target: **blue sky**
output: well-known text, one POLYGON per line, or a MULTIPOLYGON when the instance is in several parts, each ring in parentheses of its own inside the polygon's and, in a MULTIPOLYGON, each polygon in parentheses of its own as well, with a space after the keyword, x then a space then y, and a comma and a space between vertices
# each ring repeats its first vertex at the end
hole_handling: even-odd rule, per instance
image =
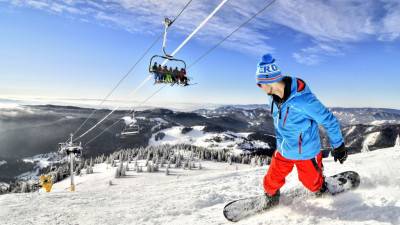
MULTIPOLYGON (((400 109, 399 95, 400 71, 400 2, 396 0, 337 0, 333 1, 312 0, 308 1, 278 0, 270 8, 233 36, 225 43, 188 71, 196 85, 188 88, 168 87, 149 101, 153 105, 170 105, 176 103, 204 103, 243 104, 266 103, 266 96, 256 87, 254 78, 255 66, 262 53, 272 52, 277 59, 277 63, 286 75, 302 77, 326 106, 361 107, 384 107, 400 109)), ((43 0, 9 1, 0 0, 0 77, 0 98, 88 99, 102 99, 162 31, 163 16, 173 16, 183 7, 186 1, 169 0, 161 1, 139 0, 88 1, 76 0, 63 0, 47 1, 43 0)), ((266 1, 254 0, 230 0, 210 21, 176 56, 185 60, 189 65, 205 51, 224 37, 264 5, 266 1)), ((168 42, 170 51, 176 48, 185 38, 220 2, 216 0, 194 0, 171 29, 168 42)), ((149 81, 135 96, 129 95, 147 75, 148 61, 152 54, 161 54, 161 40, 137 67, 132 74, 110 98, 116 100, 139 102, 151 95, 158 88, 149 81)))

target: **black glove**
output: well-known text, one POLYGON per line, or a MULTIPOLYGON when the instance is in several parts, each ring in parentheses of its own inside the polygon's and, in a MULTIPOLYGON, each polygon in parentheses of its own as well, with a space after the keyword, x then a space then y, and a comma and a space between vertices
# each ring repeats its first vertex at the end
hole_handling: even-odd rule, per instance
POLYGON ((334 149, 331 153, 331 154, 334 158, 335 163, 337 161, 339 161, 342 165, 343 163, 347 158, 348 154, 346 147, 345 149, 345 147, 344 143, 342 143, 342 145, 334 149))

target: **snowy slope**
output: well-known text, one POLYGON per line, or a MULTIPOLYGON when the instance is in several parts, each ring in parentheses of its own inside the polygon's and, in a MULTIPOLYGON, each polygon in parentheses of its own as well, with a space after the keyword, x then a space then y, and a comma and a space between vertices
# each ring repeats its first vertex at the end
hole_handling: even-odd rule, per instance
MULTIPOLYGON (((229 224, 222 215, 222 208, 229 200, 260 194, 262 190, 262 179, 267 167, 252 167, 248 165, 202 162, 203 170, 195 170, 170 169, 171 176, 165 176, 163 167, 159 173, 137 173, 129 170, 127 178, 113 179, 115 169, 103 164, 95 165, 94 174, 77 177, 77 190, 74 194, 68 192, 69 179, 56 184, 52 193, 9 194, 0 196, 0 220, 2 225, 11 224, 149 224, 229 224), (111 180, 115 184, 111 186, 107 183, 111 180)), ((333 162, 332 158, 324 159, 325 174, 329 175, 348 170, 358 171, 362 180, 359 189, 333 197, 327 196, 321 198, 303 197, 292 199, 285 197, 294 190, 307 194, 298 181, 295 169, 288 177, 286 186, 282 189, 282 204, 273 210, 244 220, 235 224, 282 224, 289 225, 294 224, 341 225, 346 224, 395 225, 400 224, 400 170, 400 147, 384 149, 353 155, 342 165, 333 162)))
POLYGON ((162 130, 152 135, 149 141, 149 146, 157 146, 167 144, 171 145, 182 144, 189 144, 195 146, 201 147, 205 147, 209 149, 214 149, 218 150, 223 149, 232 149, 232 153, 242 153, 244 149, 265 148, 269 148, 268 143, 252 140, 254 141, 248 141, 246 137, 251 133, 244 133, 224 132, 220 133, 204 132, 202 131, 205 126, 193 126, 191 131, 183 134, 182 131, 185 128, 182 126, 175 126, 170 128, 162 130), (162 139, 156 140, 157 135, 161 132, 165 134, 165 135, 162 139))

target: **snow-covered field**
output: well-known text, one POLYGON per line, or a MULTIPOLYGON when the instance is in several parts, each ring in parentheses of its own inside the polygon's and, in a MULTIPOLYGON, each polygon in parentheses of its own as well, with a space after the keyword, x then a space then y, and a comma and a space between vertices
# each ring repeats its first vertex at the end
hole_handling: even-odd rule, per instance
MULTIPOLYGON (((114 179, 115 169, 103 164, 95 165, 94 174, 77 177, 76 193, 68 192, 69 181, 68 179, 54 185, 54 190, 50 193, 9 194, 0 196, 0 224, 110 224, 175 224, 179 225, 230 224, 222 215, 222 209, 229 200, 262 194, 262 179, 267 167, 251 167, 247 165, 206 162, 202 162, 203 169, 186 170, 178 169, 170 169, 171 175, 165 176, 163 167, 159 173, 137 173, 129 170, 127 177, 114 179), (114 185, 108 185, 111 179, 114 185)), ((307 197, 287 198, 288 194, 294 190, 308 193, 300 186, 295 169, 290 175, 282 191, 281 205, 272 210, 241 221, 235 224, 268 224, 275 225, 306 224, 340 225, 347 224, 372 225, 383 224, 400 225, 400 148, 389 148, 380 150, 353 155, 343 165, 336 163, 330 158, 324 160, 325 174, 329 175, 348 170, 356 170, 361 176, 361 186, 356 190, 335 196, 325 196, 321 198, 307 197)))
POLYGON ((170 145, 185 144, 189 144, 195 146, 201 147, 205 147, 209 149, 214 149, 218 150, 223 149, 231 149, 234 154, 239 154, 243 152, 243 149, 265 148, 269 148, 269 145, 267 143, 259 141, 246 141, 246 137, 251 133, 236 133, 228 131, 220 133, 202 132, 204 126, 193 126, 191 131, 190 131, 182 135, 183 126, 175 126, 170 128, 162 130, 152 135, 149 141, 149 146, 156 146, 168 144, 170 145), (166 135, 160 140, 156 140, 156 136, 161 132, 166 135))

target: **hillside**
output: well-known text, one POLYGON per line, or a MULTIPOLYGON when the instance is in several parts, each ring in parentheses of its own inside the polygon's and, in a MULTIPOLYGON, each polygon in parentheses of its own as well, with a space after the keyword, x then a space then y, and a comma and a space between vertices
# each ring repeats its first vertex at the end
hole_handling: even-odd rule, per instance
MULTIPOLYGON (((267 167, 253 167, 248 165, 219 163, 204 161, 201 169, 184 170, 171 168, 169 177, 165 175, 163 167, 158 173, 140 173, 129 171, 126 177, 114 179, 115 168, 105 164, 95 164, 94 174, 82 175, 76 179, 77 185, 75 194, 68 192, 69 180, 65 180, 54 185, 54 191, 50 193, 9 194, 0 196, 0 220, 4 225, 19 224, 197 224, 229 224, 222 215, 222 208, 229 200, 260 194, 262 190, 262 179, 267 167), (108 185, 111 179, 114 185, 108 185)), ((325 196, 321 198, 305 197, 290 198, 286 197, 295 191, 308 195, 307 191, 302 188, 294 170, 288 178, 286 186, 282 190, 282 204, 273 210, 247 219, 236 224, 316 224, 321 225, 342 224, 374 224, 400 224, 400 179, 398 175, 400 168, 400 147, 351 155, 344 165, 333 162, 332 158, 324 159, 325 174, 329 175, 348 170, 356 170, 361 176, 361 184, 359 189, 333 197, 325 196)))
MULTIPOLYGON (((120 134, 124 126, 123 117, 127 116, 127 111, 116 111, 111 117, 80 140, 85 146, 84 156, 88 158, 113 152, 120 149, 143 147, 150 145, 161 145, 165 143, 189 143, 216 149, 225 148, 237 150, 249 150, 264 153, 275 149, 274 129, 268 107, 264 105, 230 105, 211 109, 205 109, 188 112, 181 112, 168 109, 155 108, 135 112, 137 123, 140 127, 140 134, 126 138, 121 138, 120 134), (190 143, 193 139, 197 143, 190 143), (109 126, 117 122, 113 127, 109 126), (166 135, 166 139, 160 138, 166 135), (158 140, 154 141, 156 135, 158 140)), ((34 170, 40 165, 24 159, 44 154, 53 153, 57 150, 57 144, 66 140, 70 133, 75 131, 92 113, 93 109, 68 106, 44 105, 31 106, 14 105, 7 108, 0 108, 0 171, 0 182, 9 182, 15 180, 15 177, 27 172, 34 170)), ((337 116, 342 126, 342 132, 345 138, 345 142, 351 154, 360 152, 364 149, 374 150, 393 146, 400 133, 400 115, 399 110, 388 109, 358 108, 332 108, 333 113, 337 116)), ((104 116, 110 112, 106 109, 100 109, 87 122, 77 134, 82 133, 98 122, 104 116)), ((329 149, 328 139, 321 129, 323 148, 329 149)))

